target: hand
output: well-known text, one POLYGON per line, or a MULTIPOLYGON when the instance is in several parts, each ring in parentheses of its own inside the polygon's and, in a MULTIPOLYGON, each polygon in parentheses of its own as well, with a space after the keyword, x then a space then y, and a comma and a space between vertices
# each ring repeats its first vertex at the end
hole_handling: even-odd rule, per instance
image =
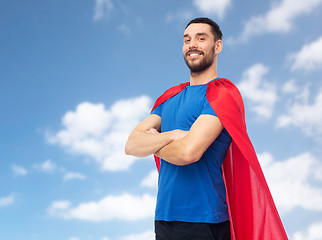
POLYGON ((147 131, 146 132, 146 133, 153 134, 159 134, 158 130, 156 128, 152 128, 147 131))
POLYGON ((171 132, 171 139, 173 140, 177 140, 182 138, 186 136, 187 135, 189 131, 179 130, 181 129, 177 129, 172 131, 171 132))

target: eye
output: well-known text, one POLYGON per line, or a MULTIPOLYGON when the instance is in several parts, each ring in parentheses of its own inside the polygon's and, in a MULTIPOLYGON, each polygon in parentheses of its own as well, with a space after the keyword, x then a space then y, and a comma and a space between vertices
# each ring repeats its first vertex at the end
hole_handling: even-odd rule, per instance
POLYGON ((198 38, 200 41, 204 41, 206 39, 204 37, 200 37, 198 38))
POLYGON ((185 38, 184 43, 186 43, 190 42, 190 39, 186 39, 185 38))

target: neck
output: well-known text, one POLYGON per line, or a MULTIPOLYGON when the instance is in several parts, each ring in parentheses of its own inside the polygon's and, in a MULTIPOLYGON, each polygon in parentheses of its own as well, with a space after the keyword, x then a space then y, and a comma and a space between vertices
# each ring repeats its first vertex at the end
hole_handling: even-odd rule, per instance
POLYGON ((206 84, 212 80, 218 77, 218 76, 216 68, 212 67, 210 67, 204 71, 195 73, 194 72, 190 72, 190 85, 197 85, 206 84))

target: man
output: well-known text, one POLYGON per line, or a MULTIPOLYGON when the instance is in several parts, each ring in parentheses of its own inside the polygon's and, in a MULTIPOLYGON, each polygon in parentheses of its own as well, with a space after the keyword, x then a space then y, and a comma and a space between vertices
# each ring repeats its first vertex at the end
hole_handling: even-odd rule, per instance
POLYGON ((217 23, 207 18, 198 18, 189 22, 184 32, 183 52, 185 61, 190 70, 190 81, 167 90, 156 102, 150 116, 142 122, 132 131, 126 144, 125 153, 139 157, 143 157, 153 154, 161 159, 156 158, 159 174, 157 203, 155 215, 155 231, 157 240, 201 240, 258 239, 287 239, 257 160, 256 155, 248 138, 245 125, 242 101, 238 91, 234 85, 228 80, 218 78, 217 67, 218 54, 222 51, 222 33, 217 23), (273 218, 264 214, 255 212, 250 207, 254 199, 252 185, 248 180, 255 174, 261 185, 255 189, 255 195, 263 196, 266 213, 266 197, 268 200, 269 210, 273 209, 273 218), (264 233, 252 227, 259 218, 262 223, 269 219, 277 219, 277 224, 268 224, 268 230, 266 230, 266 224, 262 224, 264 233), (228 165, 226 173, 228 177, 223 178, 222 165, 225 159, 228 165), (233 156, 237 158, 238 173, 234 175, 233 156), (250 220, 250 230, 246 230, 244 220, 250 220), (236 189, 236 181, 246 183, 236 189), (227 187, 229 201, 227 206, 225 183, 227 187), (274 230, 277 225, 277 235, 271 231, 272 225, 274 230), (231 227, 229 219, 235 222, 231 227), (240 191, 247 197, 241 197, 240 191), (236 180, 235 175, 241 178, 236 180))

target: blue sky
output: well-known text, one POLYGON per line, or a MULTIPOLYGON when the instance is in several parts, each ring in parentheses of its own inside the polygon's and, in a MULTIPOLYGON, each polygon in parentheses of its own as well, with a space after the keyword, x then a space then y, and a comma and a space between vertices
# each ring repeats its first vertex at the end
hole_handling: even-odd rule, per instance
POLYGON ((189 73, 182 57, 182 39, 184 27, 191 18, 202 16, 211 17, 219 23, 224 34, 224 48, 219 57, 218 70, 220 76, 230 79, 239 87, 245 102, 248 130, 287 232, 291 240, 313 240, 322 239, 322 123, 322 28, 322 0, 278 0, 274 1, 196 0, 183 1, 109 0, 66 1, 32 0, 1 0, 0 5, 0 228, 0 240, 153 240, 153 216, 155 200, 157 172, 152 158, 139 159, 123 155, 124 144, 131 129, 148 115, 154 100, 169 87, 189 80, 189 73))

